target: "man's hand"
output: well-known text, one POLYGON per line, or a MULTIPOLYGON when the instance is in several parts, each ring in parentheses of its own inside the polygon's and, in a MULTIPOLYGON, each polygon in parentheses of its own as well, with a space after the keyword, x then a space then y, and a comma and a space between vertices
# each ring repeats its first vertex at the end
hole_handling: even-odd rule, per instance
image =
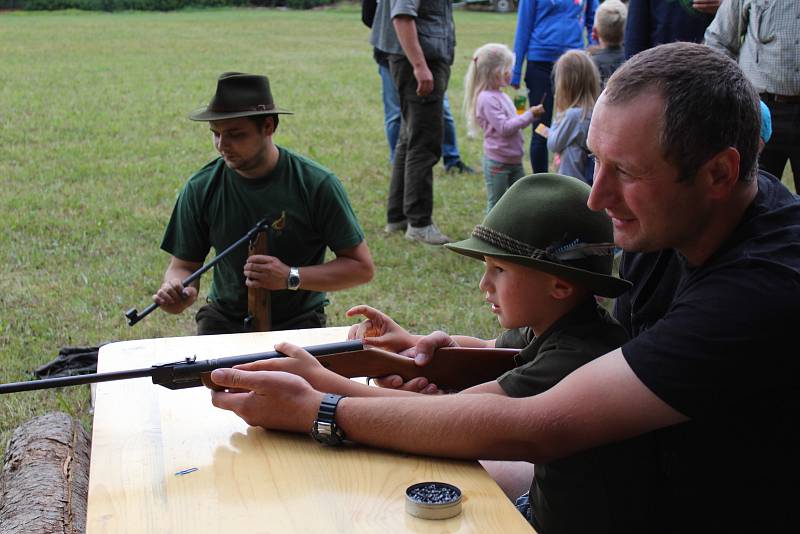
POLYGON ((399 353, 414 346, 416 342, 416 338, 400 326, 390 317, 381 311, 366 305, 358 305, 349 309, 346 313, 347 317, 362 315, 368 318, 357 325, 351 326, 347 336, 347 340, 360 339, 366 344, 393 352, 399 353))
POLYGON ((290 268, 274 256, 262 255, 253 255, 248 257, 244 267, 244 273, 246 280, 246 284, 248 288, 262 288, 270 290, 279 290, 286 289, 290 268))
POLYGON ((418 83, 417 90, 417 96, 426 96, 432 93, 434 86, 433 76, 425 61, 424 61, 419 65, 414 67, 413 73, 418 83))
POLYGON ((706 14, 715 15, 722 1, 723 0, 693 0, 692 6, 695 10, 706 14))
POLYGON ((194 303, 198 294, 197 288, 193 286, 184 287, 181 279, 172 279, 164 282, 158 291, 153 297, 153 301, 164 311, 173 314, 179 314, 194 303))
POLYGON ((265 428, 304 433, 309 433, 324 394, 313 389, 307 381, 296 375, 284 372, 262 371, 246 371, 239 369, 217 369, 211 373, 212 382, 235 392, 223 391, 212 391, 212 404, 216 407, 234 412, 251 426, 260 426, 265 428))

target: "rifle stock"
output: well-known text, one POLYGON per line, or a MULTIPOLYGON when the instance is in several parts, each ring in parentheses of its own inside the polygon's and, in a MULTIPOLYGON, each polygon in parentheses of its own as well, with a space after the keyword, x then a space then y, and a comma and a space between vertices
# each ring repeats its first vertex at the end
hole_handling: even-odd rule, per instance
POLYGON ((323 366, 343 376, 350 378, 364 376, 374 378, 389 375, 400 375, 405 381, 423 376, 443 390, 460 390, 495 379, 507 371, 515 367, 514 357, 519 351, 515 349, 492 349, 457 347, 444 347, 435 351, 432 361, 424 366, 418 366, 412 358, 375 348, 369 348, 359 351, 326 355, 318 357, 323 366))
MULTIPOLYGON (((271 304, 270 291, 263 288, 248 288, 248 315, 245 321, 245 326, 249 331, 258 332, 262 332, 271 330, 271 323, 270 310, 271 304)), ((268 231, 262 230, 250 242, 248 248, 248 256, 257 255, 268 255, 268 231)))

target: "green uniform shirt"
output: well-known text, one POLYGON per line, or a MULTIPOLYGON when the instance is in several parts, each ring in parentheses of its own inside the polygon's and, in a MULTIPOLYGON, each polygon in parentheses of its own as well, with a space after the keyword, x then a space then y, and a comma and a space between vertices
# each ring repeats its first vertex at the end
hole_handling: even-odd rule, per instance
MULTIPOLYGON (((646 532, 653 526, 651 510, 655 501, 652 488, 657 462, 651 442, 646 437, 633 439, 584 451, 546 464, 536 464, 530 494, 534 528, 547 534, 570 533, 609 533, 646 532)), ((522 348, 517 357, 517 367, 498 378, 498 383, 509 397, 528 397, 544 392, 582 365, 622 345, 628 338, 626 331, 592 300, 576 307, 557 321, 548 331, 537 337, 527 328, 506 331, 496 339, 496 347, 522 348)))
MULTIPOLYGON (((324 262, 326 247, 334 251, 354 247, 364 240, 364 236, 341 183, 331 171, 312 161, 279 146, 279 160, 270 175, 255 179, 245 178, 227 167, 221 157, 212 161, 191 177, 178 197, 161 245, 161 249, 184 261, 203 262, 212 247, 217 254, 245 235, 265 216, 271 222, 285 214, 282 230, 271 229, 268 235, 268 253, 290 266, 320 265, 324 262)), ((214 267, 209 298, 233 318, 242 319, 247 315, 247 291, 243 270, 247 255, 247 245, 243 244, 214 267)), ((280 290, 271 292, 271 310, 273 323, 280 323, 327 304, 325 293, 300 290, 296 291, 280 290)))

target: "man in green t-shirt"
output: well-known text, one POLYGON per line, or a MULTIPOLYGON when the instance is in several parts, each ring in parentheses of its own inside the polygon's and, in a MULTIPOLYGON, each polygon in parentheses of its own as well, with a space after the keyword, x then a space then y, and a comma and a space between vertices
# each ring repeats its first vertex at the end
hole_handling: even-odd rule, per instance
POLYGON ((276 330, 321 327, 325 326, 325 291, 340 290, 368 282, 373 277, 374 267, 364 236, 341 183, 331 171, 312 161, 275 144, 272 139, 279 122, 278 115, 292 113, 275 106, 266 76, 224 72, 219 78, 215 95, 208 106, 192 113, 189 119, 209 122, 215 148, 222 156, 210 162, 189 178, 178 198, 160 247, 171 255, 162 286, 152 299, 166 312, 179 314, 197 300, 199 281, 184 287, 181 281, 201 267, 212 246, 217 254, 242 237, 264 217, 271 223, 268 233, 268 255, 249 255, 243 244, 216 264, 207 304, 198 311, 196 318, 200 335, 244 332, 248 305, 248 288, 263 288, 270 291, 272 329, 276 330), (335 258, 325 263, 326 247, 333 251, 335 258))

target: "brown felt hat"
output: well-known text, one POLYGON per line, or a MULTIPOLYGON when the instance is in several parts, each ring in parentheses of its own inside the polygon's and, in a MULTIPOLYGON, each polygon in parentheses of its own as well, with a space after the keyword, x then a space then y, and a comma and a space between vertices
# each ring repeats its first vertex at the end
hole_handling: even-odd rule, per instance
POLYGON ((615 297, 629 289, 630 283, 612 275, 613 253, 614 249, 612 223, 606 214, 588 209, 587 202, 591 188, 581 180, 557 174, 536 174, 520 179, 507 190, 468 239, 444 246, 452 251, 481 260, 488 256, 513 262, 581 284, 599 296, 615 297))
POLYGON ((260 115, 292 114, 291 111, 281 109, 275 106, 271 92, 268 78, 263 75, 256 75, 233 72, 225 72, 218 78, 216 92, 207 107, 198 109, 189 115, 190 119, 196 121, 213 121, 260 115))

